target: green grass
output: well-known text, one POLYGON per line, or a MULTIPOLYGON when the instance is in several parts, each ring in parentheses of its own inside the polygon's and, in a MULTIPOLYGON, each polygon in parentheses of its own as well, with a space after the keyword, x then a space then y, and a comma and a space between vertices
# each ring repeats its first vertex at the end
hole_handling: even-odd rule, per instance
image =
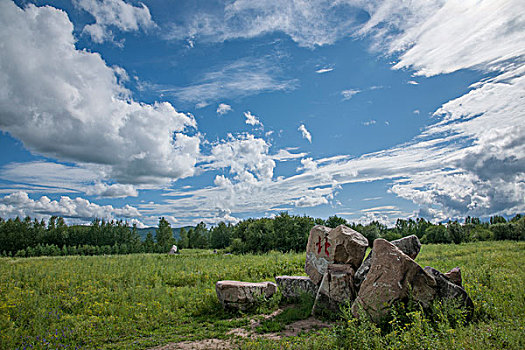
MULTIPOLYGON (((208 251, 187 251, 177 256, 150 254, 115 256, 32 258, 23 259, 7 258, 0 259, 0 349, 28 348, 51 349, 61 348, 116 349, 143 349, 172 342, 213 338, 229 339, 228 330, 241 327, 249 328, 250 320, 259 309, 247 314, 231 314, 223 311, 216 298, 214 284, 219 280, 264 281, 279 275, 303 275, 304 254, 228 255, 213 254, 208 251)), ((386 333, 372 324, 355 320, 344 309, 335 327, 281 340, 253 339, 241 340, 236 346, 248 349, 279 349, 283 348, 306 349, 348 348, 413 349, 521 349, 525 348, 525 253, 525 243, 507 242, 482 242, 457 245, 425 245, 416 261, 423 266, 430 265, 444 272, 460 265, 465 287, 475 303, 474 321, 465 325, 452 325, 445 317, 432 319, 416 310, 398 322, 386 333)), ((306 316, 294 308, 275 319, 261 323, 260 332, 282 329, 283 325, 306 316)), ((271 312, 275 304, 262 311, 271 312)))

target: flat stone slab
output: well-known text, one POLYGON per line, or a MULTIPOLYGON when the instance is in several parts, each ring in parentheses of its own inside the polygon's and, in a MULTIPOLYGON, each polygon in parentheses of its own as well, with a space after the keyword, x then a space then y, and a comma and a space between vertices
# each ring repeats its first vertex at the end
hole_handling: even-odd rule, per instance
POLYGON ((317 291, 317 287, 308 276, 276 276, 275 279, 279 290, 284 297, 289 298, 296 298, 303 294, 307 294, 315 297, 317 291))
POLYGON ((253 282, 229 281, 218 281, 216 284, 216 292, 219 300, 225 309, 234 309, 243 311, 252 307, 262 300, 262 299, 271 297, 277 290, 277 285, 272 282, 261 282, 257 283, 253 282))

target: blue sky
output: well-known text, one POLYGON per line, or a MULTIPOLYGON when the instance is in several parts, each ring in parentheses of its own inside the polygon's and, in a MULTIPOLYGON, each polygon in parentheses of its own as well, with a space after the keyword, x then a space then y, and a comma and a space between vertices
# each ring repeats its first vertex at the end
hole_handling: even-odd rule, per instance
POLYGON ((93 218, 122 219, 144 226, 154 226, 163 215, 175 226, 199 223, 236 222, 248 217, 270 217, 285 209, 291 214, 325 217, 336 214, 356 223, 377 220, 390 225, 398 218, 423 217, 437 222, 467 216, 511 215, 525 211, 525 4, 521 1, 486 0, 418 2, 341 0, 289 1, 137 1, 125 0, 22 1, 0 0, 0 217, 61 215, 71 223, 90 222, 93 218))

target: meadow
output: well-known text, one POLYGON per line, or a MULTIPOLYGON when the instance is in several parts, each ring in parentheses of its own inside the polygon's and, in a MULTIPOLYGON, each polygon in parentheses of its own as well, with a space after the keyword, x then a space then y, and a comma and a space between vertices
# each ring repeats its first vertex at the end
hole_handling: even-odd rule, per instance
POLYGON ((22 258, 0 258, 0 349, 145 349, 169 343, 213 338, 230 340, 235 348, 254 349, 334 349, 338 348, 419 349, 525 349, 525 242, 497 241, 446 245, 424 245, 416 261, 423 266, 430 265, 444 272, 458 265, 462 270, 464 284, 475 305, 474 319, 469 323, 457 322, 439 307, 432 316, 413 309, 407 316, 394 318, 387 330, 369 323, 353 319, 345 307, 334 318, 333 327, 279 339, 241 338, 226 333, 233 328, 249 328, 251 319, 262 313, 270 313, 279 306, 279 295, 266 306, 244 314, 235 314, 223 311, 216 297, 214 285, 219 280, 264 281, 279 275, 303 275, 304 253, 286 253, 272 252, 261 255, 224 255, 205 250, 183 250, 181 255, 151 254, 22 258))

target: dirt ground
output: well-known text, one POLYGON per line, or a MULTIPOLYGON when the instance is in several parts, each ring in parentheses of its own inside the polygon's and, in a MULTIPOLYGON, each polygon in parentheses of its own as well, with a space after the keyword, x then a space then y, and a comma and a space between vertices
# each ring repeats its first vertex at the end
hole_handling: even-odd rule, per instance
MULTIPOLYGON (((331 326, 331 324, 326 322, 321 321, 313 317, 306 319, 297 321, 286 326, 282 332, 274 333, 259 334, 255 332, 255 328, 260 324, 262 320, 274 317, 284 310, 280 309, 269 315, 263 315, 260 320, 252 319, 250 322, 250 329, 248 330, 244 328, 236 328, 231 330, 226 334, 239 338, 249 338, 253 339, 258 338, 262 338, 278 340, 284 337, 296 336, 301 332, 305 332, 316 329, 326 328, 331 326)), ((168 344, 150 349, 151 350, 185 350, 194 349, 198 350, 203 349, 209 349, 218 350, 231 349, 235 348, 234 344, 235 340, 211 339, 204 339, 206 340, 192 341, 188 341, 168 344)))

